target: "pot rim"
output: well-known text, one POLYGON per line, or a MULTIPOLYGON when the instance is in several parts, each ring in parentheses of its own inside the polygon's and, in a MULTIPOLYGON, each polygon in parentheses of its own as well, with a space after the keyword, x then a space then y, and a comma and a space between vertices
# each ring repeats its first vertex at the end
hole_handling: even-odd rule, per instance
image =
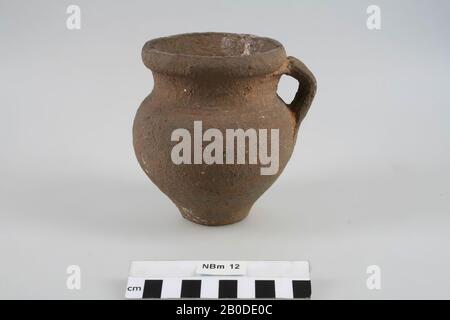
POLYGON ((147 67, 154 72, 170 75, 174 75, 192 77, 197 76, 216 75, 233 77, 254 76, 272 73, 279 70, 286 61, 286 55, 285 50, 281 43, 276 40, 266 37, 262 37, 254 35, 223 32, 196 32, 194 33, 185 33, 164 37, 157 38, 146 42, 142 49, 142 60, 147 67), (235 54, 225 55, 200 54, 173 52, 169 49, 160 48, 162 43, 188 37, 197 38, 195 37, 213 36, 232 37, 238 39, 248 39, 260 41, 273 47, 265 50, 260 50, 246 54, 239 55, 235 54))

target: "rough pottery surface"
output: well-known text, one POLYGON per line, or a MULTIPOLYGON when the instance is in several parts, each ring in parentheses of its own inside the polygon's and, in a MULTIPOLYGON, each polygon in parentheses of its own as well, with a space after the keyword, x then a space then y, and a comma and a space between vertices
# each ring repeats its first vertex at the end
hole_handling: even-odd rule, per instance
MULTIPOLYGON (((313 75, 304 64, 295 58, 286 56, 283 46, 273 39, 247 35, 224 33, 196 33, 179 35, 151 40, 145 44, 142 51, 143 62, 152 71, 154 79, 154 89, 144 100, 138 110, 134 121, 133 132, 134 149, 139 163, 148 176, 176 205, 184 217, 194 222, 206 225, 222 225, 234 223, 246 217, 255 201, 269 188, 282 172, 292 154, 300 124, 307 112, 316 92, 316 82, 313 75), (172 150, 178 142, 171 139, 173 132, 181 127, 194 132, 194 121, 202 121, 203 132, 213 127, 225 134, 226 129, 268 129, 279 129, 279 170, 273 175, 262 175, 260 170, 262 166, 259 159, 257 164, 221 164, 217 163, 175 164, 171 157, 172 150), (282 74, 290 75, 299 81, 299 88, 292 103, 286 104, 277 94, 277 85, 282 74)), ((209 142, 202 141, 202 147, 207 146, 209 142)))

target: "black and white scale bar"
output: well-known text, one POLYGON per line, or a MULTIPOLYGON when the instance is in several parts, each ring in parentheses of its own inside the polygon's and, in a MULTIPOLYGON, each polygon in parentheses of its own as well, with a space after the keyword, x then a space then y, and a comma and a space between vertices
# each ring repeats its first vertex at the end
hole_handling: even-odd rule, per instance
POLYGON ((146 299, 150 298, 159 299, 199 298, 220 299, 231 299, 235 298, 239 299, 269 299, 273 298, 290 299, 306 299, 311 297, 311 282, 308 280, 301 280, 284 278, 270 279, 253 279, 249 278, 227 279, 216 277, 204 277, 202 278, 188 279, 176 278, 154 279, 148 279, 130 278, 128 283, 127 294, 127 298, 142 298, 146 299))

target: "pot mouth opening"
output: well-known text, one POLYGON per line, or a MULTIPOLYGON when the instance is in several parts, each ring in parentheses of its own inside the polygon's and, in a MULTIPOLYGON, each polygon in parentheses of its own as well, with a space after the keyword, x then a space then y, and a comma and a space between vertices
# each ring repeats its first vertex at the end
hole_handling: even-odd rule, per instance
POLYGON ((147 50, 156 51, 163 54, 172 55, 192 56, 203 57, 238 57, 253 56, 267 53, 283 47, 278 41, 268 38, 255 36, 248 34, 222 33, 209 32, 207 33, 189 33, 155 39, 150 41, 146 44, 147 50))

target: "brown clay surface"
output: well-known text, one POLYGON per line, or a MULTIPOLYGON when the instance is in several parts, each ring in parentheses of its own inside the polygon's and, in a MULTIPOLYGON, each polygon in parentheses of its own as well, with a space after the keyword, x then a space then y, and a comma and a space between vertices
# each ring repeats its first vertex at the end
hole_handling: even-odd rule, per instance
POLYGON ((152 70, 154 78, 154 89, 141 104, 134 121, 133 134, 135 152, 140 165, 149 177, 177 206, 184 217, 194 222, 206 225, 223 225, 236 222, 246 217, 255 201, 267 190, 283 171, 293 151, 299 125, 305 115, 314 96, 316 86, 314 77, 302 63, 294 58, 287 58, 283 46, 275 40, 247 35, 220 33, 201 33, 180 35, 152 40, 145 44, 142 51, 142 57, 145 65, 152 70), (193 133, 193 122, 202 120, 203 131, 209 128, 217 128, 225 134, 225 129, 279 129, 279 172, 275 175, 260 175, 260 165, 238 164, 187 164, 175 165, 171 159, 171 151, 176 142, 171 142, 171 134, 175 129, 186 128, 193 133), (281 74, 288 74, 300 80, 301 86, 293 102, 288 106, 280 99, 276 92, 281 74))

